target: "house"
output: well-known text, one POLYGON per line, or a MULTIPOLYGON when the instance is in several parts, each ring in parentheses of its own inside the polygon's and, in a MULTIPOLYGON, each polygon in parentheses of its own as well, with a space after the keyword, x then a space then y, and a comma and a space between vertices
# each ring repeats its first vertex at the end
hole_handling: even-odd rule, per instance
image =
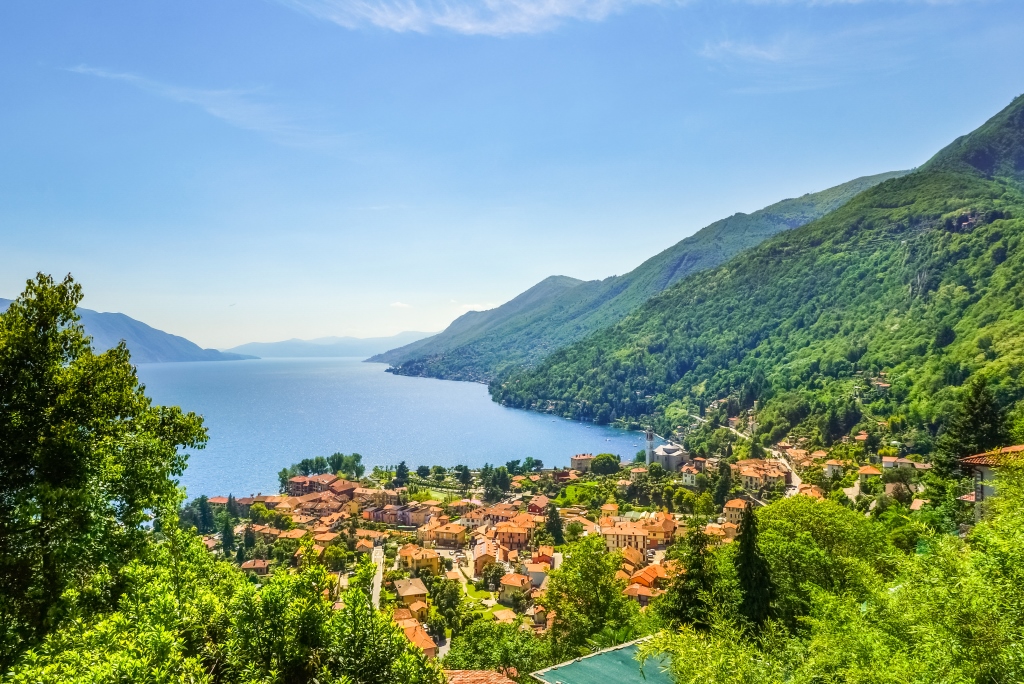
POLYGON ((341 537, 340 533, 330 532, 322 532, 314 536, 314 542, 321 545, 326 546, 336 543, 341 537))
POLYGON ((425 621, 429 613, 429 606, 423 601, 417 600, 408 606, 408 610, 413 616, 417 620, 421 622, 425 621))
POLYGON ((622 567, 626 575, 624 578, 627 582, 631 574, 644 565, 644 555, 638 549, 631 547, 626 547, 621 550, 622 560, 622 567))
POLYGON ((863 483, 873 477, 878 477, 881 475, 881 471, 874 467, 869 465, 859 467, 858 474, 860 482, 863 483))
POLYGON ((474 573, 474 577, 481 577, 484 568, 488 565, 503 560, 502 556, 497 543, 492 540, 486 539, 480 539, 473 547, 472 553, 473 557, 474 573))
POLYGON ((690 465, 686 465, 680 469, 681 481, 684 486, 695 487, 697 486, 697 476, 699 472, 696 468, 690 465))
POLYGON ((635 467, 630 470, 630 478, 631 482, 636 482, 638 479, 647 474, 647 469, 643 467, 635 467))
POLYGON ((798 490, 798 494, 809 496, 816 499, 825 499, 825 492, 820 486, 805 483, 801 483, 798 490))
POLYGON ((823 470, 826 478, 832 478, 836 477, 841 478, 844 476, 844 467, 841 461, 834 459, 826 461, 823 470))
POLYGON ((630 584, 622 593, 629 598, 638 602, 642 607, 647 606, 654 595, 654 591, 650 588, 640 584, 630 584))
POLYGON ((404 628, 406 638, 415 646, 421 649, 426 657, 432 659, 436 657, 437 653, 437 646, 421 625, 415 624, 404 628))
POLYGON ((507 609, 500 609, 493 612, 492 616, 495 621, 502 624, 513 624, 519 620, 518 616, 513 610, 507 609))
POLYGON ((896 458, 895 464, 897 468, 902 469, 916 469, 916 463, 910 459, 904 457, 896 458))
POLYGON ((727 502, 724 507, 723 511, 726 522, 730 522, 738 525, 741 523, 743 515, 747 507, 748 502, 742 499, 734 499, 727 502))
POLYGON ((655 513, 649 518, 640 522, 647 534, 647 549, 653 548, 660 549, 667 547, 673 539, 677 525, 675 520, 671 515, 660 511, 655 513))
POLYGON ((241 568, 244 571, 251 572, 262 577, 268 573, 269 561, 261 559, 252 559, 254 560, 249 560, 242 563, 241 568))
POLYGON ((642 524, 627 522, 620 522, 608 527, 602 526, 601 531, 609 551, 620 550, 626 548, 635 548, 642 552, 646 552, 648 545, 647 531, 642 524))
POLYGON ((545 513, 549 502, 549 498, 543 495, 537 495, 531 500, 527 508, 528 512, 535 515, 541 515, 545 513))
POLYGON ((529 578, 532 587, 540 587, 546 577, 550 566, 545 563, 525 563, 526 574, 529 578))
POLYGON ((413 544, 407 544, 400 549, 398 554, 401 567, 416 575, 424 569, 434 575, 440 574, 440 569, 441 561, 439 552, 430 549, 426 549, 413 544))
POLYGON ((553 546, 545 545, 541 545, 532 554, 531 559, 533 563, 545 563, 552 567, 554 563, 554 550, 553 546))
POLYGON ((289 539, 300 540, 308 534, 310 534, 308 530, 300 528, 296 528, 290 530, 284 531, 279 534, 277 538, 280 539, 289 539))
POLYGON ((448 684, 516 684, 515 681, 510 679, 503 674, 498 672, 487 670, 445 670, 444 673, 447 679, 448 684))
POLYGON ((919 499, 915 498, 909 507, 911 511, 918 511, 922 509, 925 504, 929 503, 929 500, 919 499))
POLYGON ((411 579, 400 579, 395 581, 395 591, 397 595, 407 607, 418 601, 426 602, 427 598, 427 590, 421 579, 417 578, 411 579))
POLYGON ((657 564, 653 564, 635 572, 630 578, 630 584, 640 584, 649 588, 660 588, 661 584, 667 580, 667 573, 662 565, 657 564))
POLYGON ((521 591, 528 595, 530 590, 531 582, 529 577, 516 573, 509 573, 501 578, 499 594, 499 602, 507 605, 512 603, 512 594, 516 591, 521 591))
POLYGON ((578 471, 581 473, 585 473, 589 471, 593 460, 595 457, 591 454, 579 454, 570 458, 570 468, 578 471))
POLYGON ((882 463, 883 469, 892 469, 897 467, 896 460, 897 462, 897 457, 891 456, 882 457, 882 463))
POLYGON ((995 470, 1009 463, 1024 461, 1024 444, 1000 449, 963 458, 959 461, 962 467, 974 474, 974 497, 976 518, 980 518, 983 502, 994 494, 994 488, 995 470))
POLYGON ((359 539, 356 543, 354 549, 355 553, 360 554, 372 553, 374 546, 373 542, 367 539, 359 539))
POLYGON ((500 523, 495 527, 497 541, 503 547, 516 550, 529 546, 530 532, 527 528, 518 526, 513 523, 500 523))
POLYGON ((434 531, 435 543, 439 546, 453 548, 458 548, 464 546, 467 542, 467 528, 461 524, 453 523, 440 526, 434 531))

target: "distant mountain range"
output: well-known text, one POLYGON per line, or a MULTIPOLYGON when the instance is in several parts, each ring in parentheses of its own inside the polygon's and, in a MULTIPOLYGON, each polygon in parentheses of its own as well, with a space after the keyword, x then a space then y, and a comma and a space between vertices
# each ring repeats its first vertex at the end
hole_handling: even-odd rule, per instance
POLYGON ((396 346, 408 345, 424 338, 429 337, 435 333, 407 331, 390 337, 370 338, 340 337, 326 337, 309 340, 293 339, 277 342, 262 343, 258 342, 243 344, 224 351, 228 353, 251 354, 264 358, 303 357, 368 357, 396 346))
POLYGON ((620 320, 647 300, 691 274, 721 265, 737 254, 781 232, 802 226, 839 208, 860 193, 883 182, 910 173, 903 170, 859 178, 820 192, 782 201, 750 214, 739 213, 714 223, 655 256, 625 275, 587 282, 564 276, 549 277, 500 307, 491 310, 465 313, 440 334, 374 356, 369 361, 391 364, 393 373, 458 380, 489 381, 505 374, 533 366, 552 353, 620 320))
MULTIPOLYGON (((253 356, 202 348, 185 338, 167 333, 120 313, 99 312, 83 308, 76 309, 86 333, 93 338, 93 348, 98 351, 104 351, 115 346, 123 339, 131 353, 132 360, 136 363, 148 363, 240 360, 258 358, 253 356)), ((0 298, 0 311, 6 311, 12 300, 0 298)))

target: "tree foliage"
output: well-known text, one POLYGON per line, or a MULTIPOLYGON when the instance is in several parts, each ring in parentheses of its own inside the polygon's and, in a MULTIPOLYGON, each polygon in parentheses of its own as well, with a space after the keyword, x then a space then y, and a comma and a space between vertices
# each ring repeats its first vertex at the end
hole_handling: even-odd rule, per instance
POLYGON ((146 553, 148 511, 177 498, 172 478, 183 473, 187 456, 179 448, 201 448, 207 437, 200 417, 177 408, 154 406, 144 394, 124 343, 95 355, 75 313, 83 292, 69 276, 59 283, 40 273, 0 317, 0 623, 0 668, 27 645, 37 643, 73 612, 76 593, 93 591, 96 602, 116 600, 125 566, 146 553))

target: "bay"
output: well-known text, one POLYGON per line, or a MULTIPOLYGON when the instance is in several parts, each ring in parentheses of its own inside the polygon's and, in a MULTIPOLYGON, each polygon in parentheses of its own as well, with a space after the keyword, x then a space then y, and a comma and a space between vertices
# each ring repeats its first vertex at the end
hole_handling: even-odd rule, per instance
POLYGON ((340 452, 361 454, 369 472, 373 465, 393 465, 403 460, 409 465, 499 465, 529 456, 541 459, 547 467, 567 465, 572 454, 611 452, 628 461, 643 445, 642 433, 586 424, 542 414, 503 407, 491 401, 485 385, 399 376, 384 372, 385 366, 348 358, 300 358, 180 363, 140 364, 137 370, 149 396, 158 404, 179 406, 204 416, 210 439, 205 450, 191 450, 187 470, 180 479, 190 498, 201 495, 277 493, 277 471, 303 458, 340 452))

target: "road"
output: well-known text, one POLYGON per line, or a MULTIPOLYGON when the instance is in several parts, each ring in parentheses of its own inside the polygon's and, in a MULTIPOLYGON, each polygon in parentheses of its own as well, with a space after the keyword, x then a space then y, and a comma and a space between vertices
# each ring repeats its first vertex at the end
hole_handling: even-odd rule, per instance
MULTIPOLYGON (((798 474, 796 469, 788 458, 783 452, 772 449, 768 451, 777 459, 785 463, 790 471, 790 483, 787 487, 785 494, 786 497, 791 497, 797 495, 802 484, 802 480, 798 474)), ((727 429, 738 436, 746 440, 750 439, 749 435, 741 432, 731 426, 723 425, 727 429)), ((706 422, 706 420, 697 416, 691 416, 702 422, 706 422)))
POLYGON ((383 547, 375 546, 372 551, 371 556, 371 560, 376 564, 377 568, 374 578, 372 590, 372 598, 374 607, 379 609, 380 605, 380 600, 383 572, 383 565, 385 557, 383 547))

